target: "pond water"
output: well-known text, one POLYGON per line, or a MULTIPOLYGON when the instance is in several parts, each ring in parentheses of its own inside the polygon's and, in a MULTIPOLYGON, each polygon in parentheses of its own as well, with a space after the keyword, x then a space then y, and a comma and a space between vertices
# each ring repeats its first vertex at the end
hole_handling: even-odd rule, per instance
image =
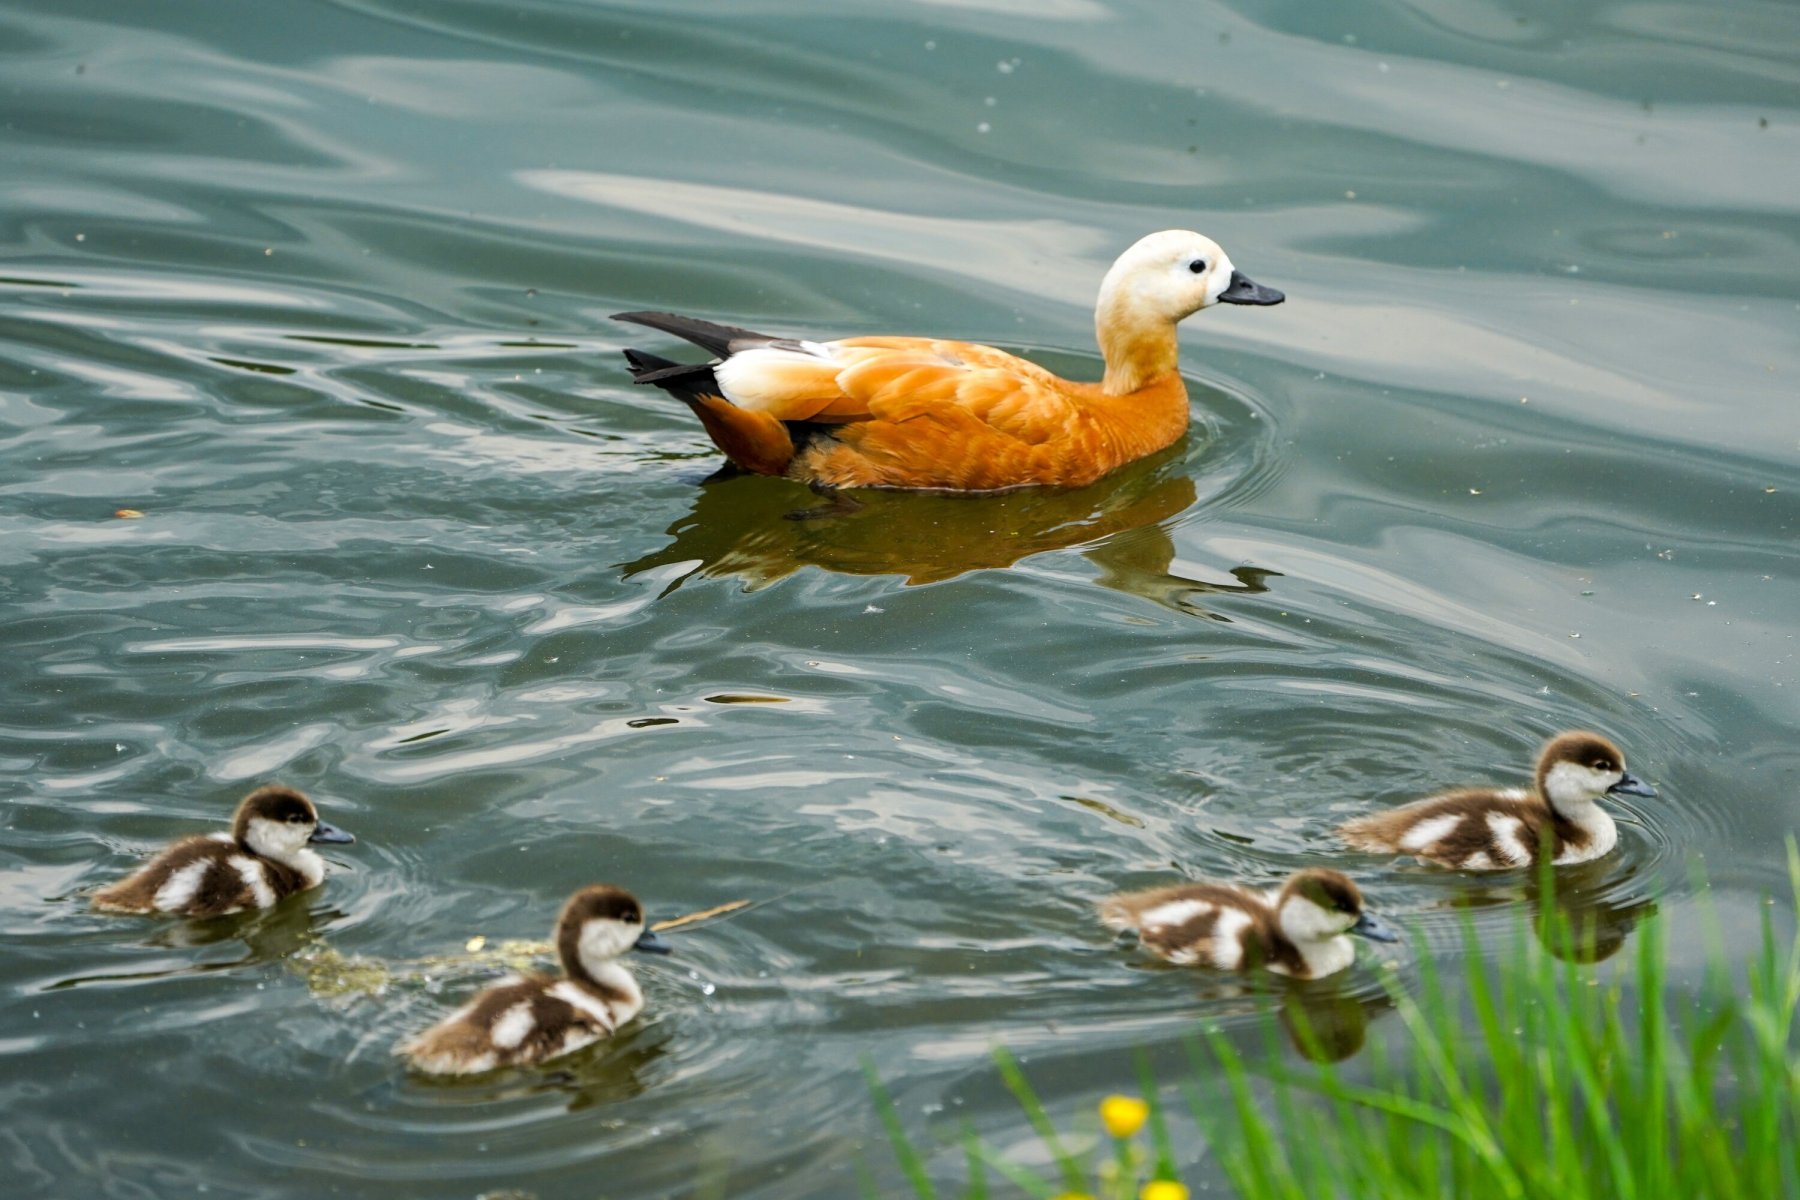
MULTIPOLYGON (((996 1042, 1018 1051, 1060 1119, 1129 1084, 1132 1047, 1173 1055, 1202 1022, 1248 1031, 1287 991, 1149 967, 1092 921, 1097 895, 1189 874, 1273 881, 1300 864, 1347 866, 1385 916, 1454 955, 1462 912, 1498 936, 1531 889, 1344 854, 1328 834, 1342 817, 1456 782, 1521 781, 1543 736, 1572 725, 1611 732, 1662 797, 1627 803, 1620 852, 1569 880, 1616 950, 1649 910, 1670 918, 1678 983, 1702 965, 1699 866, 1730 940, 1749 945, 1799 809, 1800 7, 1728 2, 945 0, 873 4, 388 0, 239 5, 12 0, 1 7, 0 646, 4 648, 0 1159, 15 1196, 848 1196, 862 1170, 899 1189, 858 1065, 872 1062, 915 1129, 965 1119, 1007 1147, 1031 1137, 987 1059, 996 1042), (605 319, 623 308, 671 308, 785 334, 925 333, 987 340, 1091 379, 1093 288, 1120 248, 1162 227, 1200 228, 1287 305, 1202 312, 1182 333, 1196 427, 1181 445, 1081 492, 970 499, 881 494, 852 516, 794 523, 805 489, 768 478, 705 482, 718 460, 685 409, 628 382, 617 349, 672 341, 605 319), (457 951, 470 937, 541 938, 567 892, 595 879, 631 886, 659 918, 752 900, 639 968, 650 1008, 623 1040, 568 1067, 439 1087, 406 1077, 388 1051, 487 976, 452 966, 370 997, 329 987, 330 955, 381 963, 457 951), (304 788, 357 837, 322 890, 262 916, 198 925, 98 917, 84 895, 171 837, 216 826, 242 792, 273 778, 304 788)), ((1344 1050, 1397 1032, 1368 964, 1299 998, 1332 1017, 1344 1050)))

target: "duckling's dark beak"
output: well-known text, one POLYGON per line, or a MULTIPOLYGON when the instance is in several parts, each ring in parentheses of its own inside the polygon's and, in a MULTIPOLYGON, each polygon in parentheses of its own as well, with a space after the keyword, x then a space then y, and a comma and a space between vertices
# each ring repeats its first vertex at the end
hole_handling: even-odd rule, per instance
POLYGON ((1220 302, 1243 305, 1266 306, 1280 304, 1285 300, 1285 294, 1279 291, 1256 283, 1234 268, 1227 289, 1217 297, 1220 302))
POLYGON ((318 843, 353 844, 356 840, 353 835, 320 819, 308 841, 318 843))
POLYGON ((1400 935, 1396 930, 1371 914, 1365 911, 1353 925, 1348 929, 1348 933, 1364 937, 1374 941, 1391 943, 1400 941, 1400 935))
POLYGON ((1619 781, 1607 789, 1608 794, 1625 794, 1649 798, 1655 798, 1658 794, 1652 786, 1627 771, 1623 773, 1619 781))
POLYGON ((672 953, 672 947, 661 939, 654 930, 646 929, 634 943, 632 949, 641 952, 666 955, 672 953))

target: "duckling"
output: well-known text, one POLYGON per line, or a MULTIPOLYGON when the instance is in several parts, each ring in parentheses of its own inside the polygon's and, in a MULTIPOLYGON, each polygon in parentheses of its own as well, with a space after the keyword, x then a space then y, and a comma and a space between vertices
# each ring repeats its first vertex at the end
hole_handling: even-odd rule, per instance
POLYGON ((1229 970, 1261 968, 1298 978, 1320 978, 1343 970, 1352 964, 1355 951, 1346 933, 1384 942, 1398 941, 1397 933, 1365 909, 1359 888, 1345 875, 1332 869, 1310 868, 1295 872, 1279 889, 1263 894, 1233 883, 1195 882, 1108 897, 1100 906, 1100 918, 1110 929, 1135 931, 1146 949, 1170 962, 1229 970))
POLYGON ((601 884, 580 889, 564 904, 553 935, 565 977, 534 975, 508 978, 482 991, 473 1000, 437 1024, 396 1048, 418 1071, 438 1075, 471 1075, 505 1067, 531 1064, 560 1057, 609 1037, 641 1011, 645 999, 632 973, 614 960, 628 949, 668 955, 670 947, 646 927, 642 907, 632 894, 616 886, 601 884))
POLYGON ((1656 790, 1627 770, 1622 752, 1613 742, 1598 733, 1577 730, 1560 733, 1546 742, 1537 759, 1534 789, 1467 788, 1445 792, 1404 806, 1358 818, 1339 826, 1339 835, 1353 848, 1379 853, 1410 854, 1440 865, 1472 871, 1502 870, 1534 865, 1547 846, 1557 866, 1589 861, 1609 853, 1618 842, 1614 819, 1596 803, 1602 796, 1623 794, 1654 798, 1656 790))
POLYGON ((321 819, 313 803, 300 791, 273 784, 253 790, 238 805, 230 832, 189 836, 174 843, 133 874, 94 893, 92 906, 104 912, 137 914, 166 913, 192 917, 216 916, 271 906, 286 897, 319 885, 325 876, 325 861, 306 846, 310 843, 353 844, 353 836, 321 819))
POLYGON ((742 471, 783 476, 824 488, 853 487, 987 491, 1035 485, 1079 487, 1173 443, 1188 427, 1189 409, 1178 363, 1177 322, 1217 303, 1264 306, 1282 303, 1284 294, 1246 278, 1214 241, 1192 231, 1168 230, 1143 237, 1120 256, 1101 283, 1095 323, 1106 370, 1101 383, 1071 382, 1004 351, 974 343, 925 337, 850 337, 825 342, 784 338, 664 312, 620 312, 614 319, 645 325, 689 340, 718 356, 707 364, 680 364, 637 350, 625 350, 636 383, 655 385, 689 404, 720 451, 742 471))

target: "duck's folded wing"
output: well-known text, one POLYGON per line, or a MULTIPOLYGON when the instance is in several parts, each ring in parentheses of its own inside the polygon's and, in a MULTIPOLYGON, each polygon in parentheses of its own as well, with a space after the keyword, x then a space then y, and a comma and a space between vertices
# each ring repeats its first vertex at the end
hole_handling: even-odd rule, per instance
POLYGON ((1039 444, 1066 431, 1076 409, 1065 383, 1040 367, 990 347, 966 343, 906 338, 855 338, 827 344, 774 345, 738 353, 715 369, 722 389, 734 404, 790 421, 846 422, 871 419, 894 422, 935 421, 955 426, 975 424, 1029 444, 1039 444))
POLYGON ((1144 947, 1161 957, 1180 964, 1200 964, 1235 970, 1246 958, 1246 931, 1254 934, 1260 902, 1254 895, 1235 887, 1207 884, 1190 884, 1112 897, 1101 905, 1101 920, 1114 929, 1135 929, 1144 947))

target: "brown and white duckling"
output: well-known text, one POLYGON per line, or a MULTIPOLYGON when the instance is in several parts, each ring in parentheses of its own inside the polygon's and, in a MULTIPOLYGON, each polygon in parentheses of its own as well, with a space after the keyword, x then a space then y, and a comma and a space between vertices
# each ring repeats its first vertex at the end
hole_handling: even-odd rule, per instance
POLYGON ((1502 870, 1533 865, 1539 860, 1541 846, 1549 848, 1554 866, 1585 862, 1608 854, 1618 842, 1614 819, 1596 803, 1602 796, 1624 794, 1655 798, 1656 790, 1627 770, 1621 750, 1605 736, 1587 731, 1568 731, 1549 739, 1538 756, 1534 789, 1471 788, 1448 791, 1401 807, 1352 820, 1339 827, 1340 836, 1353 847, 1371 852, 1409 854, 1444 866, 1466 870, 1502 870))
POLYGON ((635 896, 621 888, 602 884, 580 889, 568 900, 558 918, 553 937, 565 977, 534 975, 507 978, 483 991, 462 1008, 396 1049, 419 1071, 441 1075, 466 1075, 557 1058, 609 1037, 641 1011, 645 999, 632 973, 614 960, 629 950, 667 954, 671 949, 646 927, 642 909, 635 896))
POLYGON ((1114 930, 1134 930, 1145 948, 1170 962, 1229 970, 1248 970, 1258 967, 1298 978, 1320 978, 1350 967, 1355 953, 1347 933, 1389 943, 1398 940, 1397 933, 1364 909, 1361 892, 1349 878, 1336 870, 1313 868, 1296 871, 1280 888, 1264 894, 1236 884, 1197 882, 1108 897, 1100 906, 1101 921, 1114 930))
POLYGON ((273 905, 283 898, 319 885, 326 874, 325 860, 307 847, 309 843, 353 843, 354 837, 322 820, 312 802, 300 791, 277 785, 256 788, 239 803, 230 832, 189 836, 172 844, 135 873, 94 893, 92 905, 104 912, 139 914, 166 913, 192 917, 218 916, 273 905))

